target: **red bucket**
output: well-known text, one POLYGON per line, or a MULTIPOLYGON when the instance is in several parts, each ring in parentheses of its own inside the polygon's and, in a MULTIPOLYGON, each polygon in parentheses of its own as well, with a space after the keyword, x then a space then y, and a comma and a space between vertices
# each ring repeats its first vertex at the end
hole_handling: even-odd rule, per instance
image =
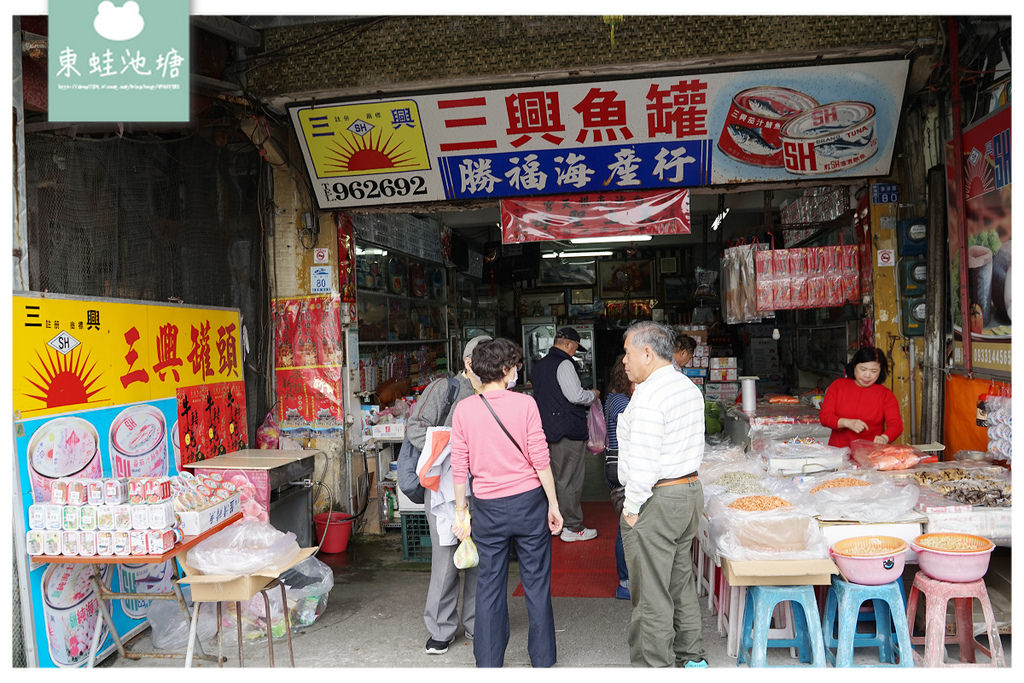
POLYGON ((350 538, 354 518, 345 513, 331 513, 328 524, 328 513, 320 513, 313 516, 316 529, 317 539, 323 538, 320 548, 320 552, 331 553, 340 553, 346 551, 350 538))

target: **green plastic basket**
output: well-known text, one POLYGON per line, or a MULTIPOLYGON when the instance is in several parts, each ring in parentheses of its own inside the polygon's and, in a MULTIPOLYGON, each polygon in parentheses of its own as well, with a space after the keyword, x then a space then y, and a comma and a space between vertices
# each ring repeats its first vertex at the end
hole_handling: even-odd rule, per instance
POLYGON ((431 562, 431 542, 429 528, 425 513, 417 512, 406 512, 402 511, 401 520, 403 551, 403 560, 414 562, 431 562))

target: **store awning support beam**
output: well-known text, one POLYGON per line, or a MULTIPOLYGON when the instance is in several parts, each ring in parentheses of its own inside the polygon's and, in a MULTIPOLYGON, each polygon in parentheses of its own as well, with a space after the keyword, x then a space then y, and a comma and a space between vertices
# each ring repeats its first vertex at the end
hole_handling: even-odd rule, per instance
POLYGON ((944 285, 949 261, 947 254, 947 241, 942 237, 946 235, 945 167, 937 164, 928 171, 928 223, 931 239, 927 240, 926 267, 927 275, 925 297, 926 315, 923 339, 924 343, 921 397, 921 443, 941 442, 944 410, 944 365, 945 335, 944 330, 947 314, 944 285))

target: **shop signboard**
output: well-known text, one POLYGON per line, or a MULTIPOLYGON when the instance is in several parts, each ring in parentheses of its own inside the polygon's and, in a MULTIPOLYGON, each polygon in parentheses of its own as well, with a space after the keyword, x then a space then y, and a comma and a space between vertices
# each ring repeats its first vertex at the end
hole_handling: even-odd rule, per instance
POLYGON ((358 101, 328 101, 294 105, 288 110, 321 209, 445 200, 630 191, 729 184, 864 177, 889 173, 909 62, 896 60, 734 72, 677 75, 428 94, 358 101))
POLYGON ((502 240, 503 244, 550 240, 566 240, 574 238, 619 236, 632 234, 643 235, 690 234, 689 192, 685 189, 647 192, 596 193, 592 195, 566 195, 544 198, 519 198, 500 201, 502 240))
POLYGON ((967 276, 968 315, 967 328, 971 335, 972 368, 1007 376, 1011 370, 1010 354, 1012 336, 1011 305, 1011 236, 1011 149, 1010 145, 1011 107, 1007 105, 986 117, 963 132, 962 188, 957 185, 952 143, 947 145, 947 205, 950 247, 950 303, 954 333, 954 364, 964 368, 962 337, 963 326, 960 293, 961 278, 967 276), (959 257, 965 235, 967 248, 966 273, 961 272, 959 257), (957 198, 962 191, 967 221, 960 220, 957 198))
MULTIPOLYGON (((62 477, 89 478, 175 475, 180 469, 178 391, 199 385, 214 387, 230 386, 239 408, 234 414, 243 448, 246 431, 238 311, 234 310, 18 292, 13 298, 13 388, 16 510, 14 526, 29 664, 44 667, 79 667, 87 661, 99 604, 88 582, 91 565, 61 563, 29 564, 24 542, 31 504, 49 501, 54 481, 62 477)), ((117 565, 105 573, 104 581, 115 588, 161 591, 170 589, 171 567, 170 563, 117 565)), ((111 603, 113 620, 123 638, 144 626, 149 601, 116 600, 111 603)), ((101 638, 100 658, 114 649, 108 633, 101 638)))

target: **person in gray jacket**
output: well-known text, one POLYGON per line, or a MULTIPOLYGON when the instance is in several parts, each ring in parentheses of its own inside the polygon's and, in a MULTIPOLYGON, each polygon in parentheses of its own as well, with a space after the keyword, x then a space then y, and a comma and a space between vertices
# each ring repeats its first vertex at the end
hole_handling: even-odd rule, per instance
MULTIPOLYGON (((463 576, 462 587, 462 621, 467 639, 472 639, 475 615, 477 568, 458 570, 454 564, 454 555, 458 545, 440 545, 436 518, 431 512, 431 489, 425 489, 424 504, 431 541, 431 571, 423 618, 429 634, 425 649, 426 654, 444 654, 453 640, 459 623, 458 604, 461 571, 463 576)), ((492 340, 491 336, 481 335, 469 340, 463 351, 463 371, 456 376, 459 386, 455 402, 442 423, 441 418, 449 385, 447 378, 440 378, 427 386, 416 403, 406 425, 406 435, 411 444, 421 450, 424 446, 427 429, 431 427, 451 426, 455 404, 467 397, 474 395, 479 382, 471 369, 471 356, 474 349, 480 342, 492 340)))

